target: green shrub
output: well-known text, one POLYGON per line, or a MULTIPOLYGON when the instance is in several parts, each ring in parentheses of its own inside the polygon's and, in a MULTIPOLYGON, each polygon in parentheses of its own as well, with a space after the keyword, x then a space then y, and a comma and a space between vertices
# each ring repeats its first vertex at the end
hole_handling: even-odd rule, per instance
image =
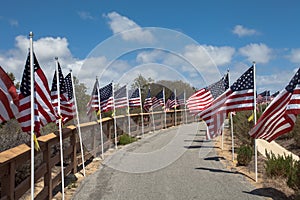
POLYGON ((291 171, 288 177, 287 183, 289 187, 290 187, 297 191, 299 194, 300 196, 300 161, 295 161, 291 171))
POLYGON ((294 162, 291 155, 285 156, 287 155, 280 156, 279 154, 276 158, 276 155, 272 152, 268 153, 266 150, 266 155, 267 159, 265 162, 265 167, 267 176, 270 177, 283 177, 287 178, 291 173, 293 170, 294 162))
POLYGON ((137 139, 128 135, 129 134, 124 134, 120 136, 119 144, 122 145, 124 145, 137 141, 137 139))
POLYGON ((245 166, 247 166, 250 162, 252 158, 252 148, 250 146, 246 145, 242 145, 237 151, 237 157, 238 165, 245 166))

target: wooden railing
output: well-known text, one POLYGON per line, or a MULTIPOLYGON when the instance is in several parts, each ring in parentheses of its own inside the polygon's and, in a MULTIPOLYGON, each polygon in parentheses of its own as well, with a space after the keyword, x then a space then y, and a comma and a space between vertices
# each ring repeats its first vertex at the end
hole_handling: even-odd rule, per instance
MULTIPOLYGON (((0 178, 1 190, 0 200, 9 199, 20 199, 24 194, 30 190, 30 176, 20 179, 20 174, 28 174, 21 171, 30 168, 30 146, 23 144, 0 153, 0 178)), ((41 150, 35 153, 35 183, 41 183, 40 188, 37 192, 35 199, 52 199, 54 188, 58 187, 61 182, 60 164, 59 144, 59 137, 57 132, 38 137, 38 140, 41 150)), ((194 116, 189 115, 181 109, 176 112, 176 125, 175 122, 175 111, 168 111, 166 114, 166 125, 165 122, 165 112, 153 112, 155 127, 152 123, 152 114, 147 113, 130 115, 131 125, 130 130, 131 136, 137 136, 142 134, 142 116, 144 120, 144 133, 152 131, 153 127, 157 130, 185 123, 189 123, 194 121, 194 116)), ((63 129, 64 163, 64 175, 66 176, 72 173, 76 173, 82 165, 82 161, 80 151, 79 141, 76 127, 72 125, 63 129)), ((80 124, 84 142, 84 157, 86 161, 99 154, 102 148, 100 143, 99 124, 97 121, 80 124)), ((102 121, 102 128, 104 135, 104 149, 106 150, 114 145, 114 120, 111 118, 104 118, 102 121)), ((116 116, 117 124, 117 137, 128 132, 128 116, 116 116)))

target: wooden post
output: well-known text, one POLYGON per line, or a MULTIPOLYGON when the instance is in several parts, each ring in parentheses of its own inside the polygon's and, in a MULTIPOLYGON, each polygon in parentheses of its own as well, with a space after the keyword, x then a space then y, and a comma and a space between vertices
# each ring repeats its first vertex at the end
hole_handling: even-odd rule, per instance
POLYGON ((51 147, 50 143, 45 143, 45 150, 43 152, 43 159, 46 164, 46 167, 47 171, 44 175, 44 186, 47 187, 48 187, 48 199, 51 200, 52 198, 52 192, 53 188, 52 184, 51 167, 50 158, 51 160, 51 147))

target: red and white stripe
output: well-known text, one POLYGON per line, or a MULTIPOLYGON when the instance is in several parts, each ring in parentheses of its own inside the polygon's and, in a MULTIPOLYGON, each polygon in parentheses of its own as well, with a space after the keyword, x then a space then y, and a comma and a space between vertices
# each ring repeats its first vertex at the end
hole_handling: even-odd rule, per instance
POLYGON ((259 119, 257 123, 249 133, 251 137, 262 139, 266 140, 270 142, 281 135, 289 132, 293 129, 297 116, 300 112, 300 86, 298 84, 292 94, 285 89, 280 92, 271 103, 259 119))
POLYGON ((18 95, 16 91, 16 88, 11 80, 7 74, 2 68, 0 65, 0 123, 2 123, 16 117, 15 116, 18 114, 18 108, 19 100, 18 95))
MULTIPOLYGON (((48 83, 46 77, 40 67, 34 72, 35 76, 35 84, 34 82, 35 90, 35 108, 34 106, 35 114, 35 125, 34 130, 37 136, 41 135, 40 134, 40 127, 44 126, 49 123, 55 121, 58 117, 51 103, 51 98, 48 83)), ((25 96, 21 93, 19 95, 20 102, 19 105, 19 110, 18 121, 20 122, 23 132, 28 132, 31 130, 31 126, 30 122, 31 118, 30 105, 31 95, 25 96)), ((30 80, 27 80, 27 86, 30 87, 30 80)), ((34 63, 37 64, 39 63, 34 63)), ((25 69, 26 71, 26 66, 25 69)))
POLYGON ((210 106, 199 114, 199 115, 206 123, 208 127, 209 131, 210 137, 213 138, 220 134, 222 125, 223 124, 226 117, 229 112, 247 110, 253 110, 254 106, 254 90, 252 89, 238 91, 234 91, 234 92, 230 89, 227 90, 227 91, 213 101, 210 106))
POLYGON ((189 109, 190 113, 196 114, 210 106, 213 101, 213 97, 210 91, 204 88, 198 91, 188 98, 187 103, 187 108, 189 109))

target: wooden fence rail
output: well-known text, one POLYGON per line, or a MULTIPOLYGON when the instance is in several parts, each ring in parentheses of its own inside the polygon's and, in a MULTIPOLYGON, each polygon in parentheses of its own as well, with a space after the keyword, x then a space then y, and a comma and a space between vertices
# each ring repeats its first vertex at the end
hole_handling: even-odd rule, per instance
MULTIPOLYGON (((22 170, 26 169, 30 169, 30 147, 24 144, 23 144, 0 153, 0 200, 8 199, 12 200, 21 198, 26 192, 30 190, 30 176, 20 179, 20 175, 25 174, 22 170)), ((59 138, 58 131, 39 137, 38 140, 41 150, 35 153, 35 182, 42 182, 42 186, 36 195, 34 199, 52 199, 54 188, 59 186, 61 182, 60 165, 59 138)), ((82 163, 76 126, 72 125, 63 129, 64 175, 66 176, 72 173, 76 173, 82 163)), ((86 123, 80 124, 84 142, 84 152, 86 161, 92 157, 101 153, 101 147, 99 129, 100 131, 99 123, 95 121, 86 123)), ((165 112, 153 112, 155 126, 155 130, 158 130, 185 123, 189 123, 194 121, 194 117, 186 114, 183 110, 177 110, 176 114, 177 118, 175 125, 175 111, 168 111, 166 114, 166 125, 165 122, 165 112)), ((146 133, 153 130, 152 117, 148 112, 141 114, 130 114, 131 123, 130 130, 131 136, 137 136, 142 134, 142 116, 144 120, 144 132, 146 133)), ((102 123, 104 138, 104 149, 106 150, 114 145, 114 120, 111 118, 103 118, 102 123)), ((128 115, 116 116, 117 126, 117 137, 128 132, 128 115)))

